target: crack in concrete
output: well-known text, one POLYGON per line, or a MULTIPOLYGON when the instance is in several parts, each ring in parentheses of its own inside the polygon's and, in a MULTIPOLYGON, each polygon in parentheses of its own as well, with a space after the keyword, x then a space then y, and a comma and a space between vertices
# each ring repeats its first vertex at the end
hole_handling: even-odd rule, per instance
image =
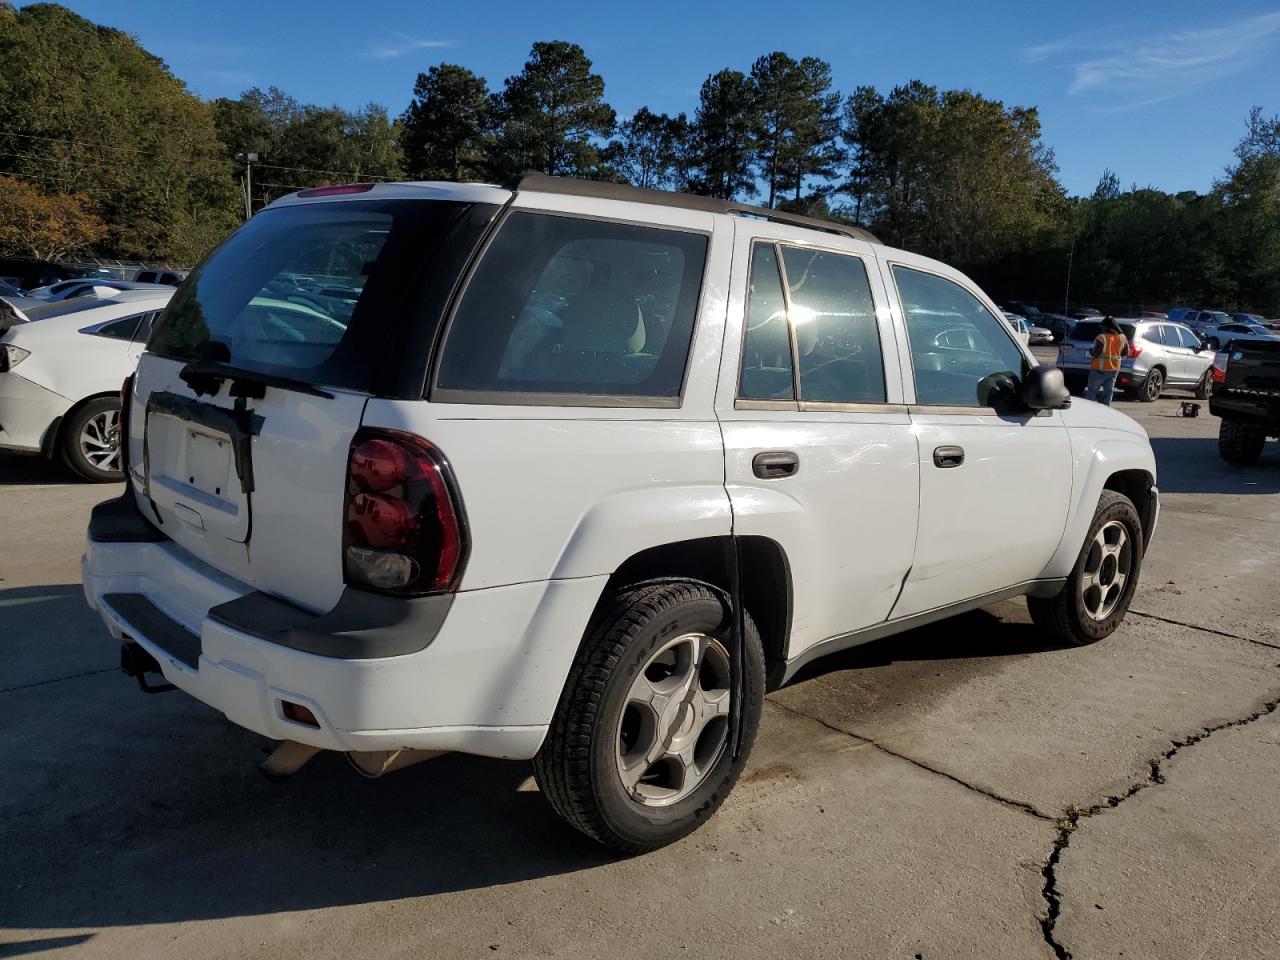
POLYGON ((51 684, 112 672, 118 671, 120 667, 109 667, 61 677, 47 679, 0 689, 0 694, 28 689, 39 686, 51 684))
POLYGON ((1157 615, 1135 610, 1130 608, 1128 613, 1172 625, 1180 626, 1215 635, 1244 641, 1267 648, 1280 650, 1280 644, 1273 643, 1241 635, 1235 634, 1183 621, 1176 620, 1157 615))
POLYGON ((1069 846, 1070 838, 1080 821, 1116 807, 1139 792, 1149 787, 1167 783, 1161 766, 1183 749, 1199 743, 1220 730, 1247 725, 1273 713, 1280 707, 1280 696, 1266 702, 1257 710, 1246 717, 1203 728, 1198 733, 1171 742, 1170 748, 1157 757, 1148 761, 1149 767, 1147 777, 1132 784, 1126 791, 1086 808, 1068 808, 1065 818, 1059 821, 1058 835, 1050 855, 1042 871, 1044 882, 1042 896, 1047 906, 1047 912, 1040 921, 1044 939, 1058 960, 1072 960, 1072 953, 1055 937, 1055 928, 1061 912, 1061 899, 1056 872, 1063 853, 1069 846))
POLYGON ((1045 813, 1030 803, 1006 797, 964 780, 955 775, 895 750, 871 738, 858 734, 817 717, 775 700, 767 701, 780 709, 799 717, 809 720, 840 734, 869 745, 890 756, 908 763, 929 773, 942 777, 986 798, 1044 821, 1058 823, 1060 818, 1045 813))

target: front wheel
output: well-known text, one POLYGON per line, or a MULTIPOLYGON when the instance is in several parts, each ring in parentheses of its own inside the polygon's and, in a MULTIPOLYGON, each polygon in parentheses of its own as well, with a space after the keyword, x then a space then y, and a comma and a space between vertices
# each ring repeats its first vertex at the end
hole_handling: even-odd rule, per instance
POLYGON ((1211 349, 1215 351, 1220 350, 1220 341, 1215 337, 1210 337, 1207 342, 1207 346, 1211 349))
POLYGON ((119 399, 114 397, 100 397, 85 404, 69 419, 63 435, 62 450, 63 459, 72 470, 85 479, 95 482, 114 482, 122 479, 119 399))
POLYGON ((669 844, 693 831, 712 815, 736 783, 755 737, 765 697, 764 660, 759 634, 749 616, 745 618, 744 698, 741 715, 741 747, 738 756, 732 756, 729 732, 732 620, 724 604, 706 585, 690 582, 663 582, 625 588, 606 600, 604 614, 597 618, 571 670, 546 739, 533 764, 538 783, 553 807, 570 825, 604 845, 626 853, 640 853, 669 844))
POLYGON ((1027 597, 1027 606, 1034 623, 1059 643, 1084 646, 1110 636, 1123 620, 1137 586, 1143 553, 1143 532, 1140 518, 1131 500, 1115 491, 1104 490, 1084 544, 1068 581, 1060 593, 1051 598, 1027 597))

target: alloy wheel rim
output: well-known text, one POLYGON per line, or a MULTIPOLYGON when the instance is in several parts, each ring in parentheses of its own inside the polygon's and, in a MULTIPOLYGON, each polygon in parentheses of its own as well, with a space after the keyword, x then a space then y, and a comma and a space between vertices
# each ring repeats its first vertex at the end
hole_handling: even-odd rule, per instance
POLYGON ((1147 387, 1148 395, 1154 398, 1159 394, 1162 383, 1162 376, 1158 370, 1154 370, 1149 374, 1147 387))
POLYGON ((718 639, 703 633, 687 633, 669 641, 649 657, 628 690, 614 736, 616 769, 624 788, 634 800, 647 806, 669 806, 691 795, 717 765, 727 747, 730 688, 730 669, 728 652, 718 639))
POLYGON ((86 421, 81 431, 79 439, 79 448, 82 455, 91 466, 105 472, 120 472, 119 427, 119 411, 109 410, 97 414, 86 421))
POLYGON ((1103 621, 1112 615, 1122 599, 1131 573, 1133 556, 1131 539, 1128 530, 1122 522, 1114 520, 1105 524, 1099 529, 1090 545, 1080 580, 1080 596, 1085 613, 1094 621, 1103 621))

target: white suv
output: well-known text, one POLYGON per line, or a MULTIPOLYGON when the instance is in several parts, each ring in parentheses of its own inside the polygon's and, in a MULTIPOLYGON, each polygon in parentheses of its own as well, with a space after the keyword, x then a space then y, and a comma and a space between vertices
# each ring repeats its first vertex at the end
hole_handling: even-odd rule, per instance
POLYGON ((619 850, 643 851, 682 837, 714 812, 736 780, 755 736, 764 694, 816 657, 1008 597, 1027 595, 1033 618, 1055 642, 1086 643, 1108 636, 1125 615, 1158 514, 1154 457, 1144 432, 1127 416, 1094 404, 1071 405, 1059 369, 1037 365, 975 284, 945 265, 884 246, 855 228, 715 200, 530 175, 509 188, 449 184, 360 185, 306 190, 274 203, 225 242, 179 287, 125 391, 126 494, 95 509, 82 568, 87 598, 122 645, 122 665, 143 684, 150 671, 282 746, 267 767, 285 774, 317 749, 343 751, 370 776, 444 750, 532 760, 543 793, 572 826, 619 850))

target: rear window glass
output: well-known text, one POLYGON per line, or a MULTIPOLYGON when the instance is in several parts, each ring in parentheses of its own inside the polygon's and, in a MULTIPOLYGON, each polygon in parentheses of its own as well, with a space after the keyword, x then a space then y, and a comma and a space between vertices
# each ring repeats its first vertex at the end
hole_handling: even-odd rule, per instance
POLYGON ((681 393, 707 249, 708 237, 696 233, 547 214, 516 212, 507 218, 469 282, 450 327, 440 361, 433 399, 520 403, 528 395, 564 398, 556 402, 591 402, 587 397, 676 399, 681 393))
MULTIPOLYGON (((234 234, 181 284, 147 345, 150 352, 183 361, 209 355, 241 367, 312 383, 372 392, 389 377, 388 366, 413 362, 406 344, 414 300, 409 296, 435 249, 468 205, 443 201, 373 200, 294 205, 263 211, 234 234)), ((427 271, 424 281, 452 288, 457 272, 435 278, 427 271)))
MULTIPOLYGON (((1074 326, 1068 338, 1075 341, 1092 342, 1102 331, 1100 321, 1081 321, 1074 326)), ((1118 325, 1122 333, 1130 340, 1134 338, 1137 327, 1133 324, 1120 322, 1118 325)))

